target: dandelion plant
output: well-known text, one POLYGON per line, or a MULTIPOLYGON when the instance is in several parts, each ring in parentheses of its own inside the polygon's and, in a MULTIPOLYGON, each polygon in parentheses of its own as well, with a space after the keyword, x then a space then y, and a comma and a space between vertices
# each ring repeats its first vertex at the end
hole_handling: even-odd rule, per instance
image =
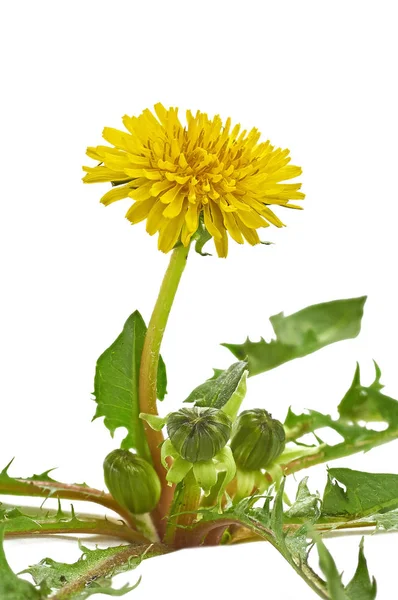
POLYGON ((302 168, 290 165, 289 152, 262 140, 257 128, 248 132, 217 115, 211 119, 204 113, 187 111, 185 120, 180 120, 177 109, 157 104, 154 111, 146 109, 137 117, 123 117, 124 131, 105 127, 103 134, 106 144, 87 148, 87 155, 97 163, 85 167, 84 183, 111 183, 101 201, 105 206, 128 199, 127 219, 133 224, 145 220, 148 234, 158 234, 158 250, 171 255, 148 326, 137 309, 131 313, 112 345, 97 359, 94 384, 95 418, 101 418, 112 436, 120 426, 128 432, 120 447, 97 459, 103 462, 105 492, 88 486, 56 481, 50 472, 23 478, 11 474, 11 462, 0 473, 0 494, 58 499, 58 510, 0 504, 0 599, 21 600, 82 600, 98 592, 120 597, 134 588, 136 583, 118 590, 111 580, 117 574, 134 568, 144 559, 193 547, 220 546, 265 541, 270 543, 320 598, 334 600, 373 600, 376 596, 376 583, 369 573, 361 540, 357 570, 346 586, 323 540, 325 532, 398 528, 398 474, 370 473, 332 467, 332 461, 388 443, 398 437, 398 402, 383 393, 380 367, 375 363, 375 379, 369 387, 362 384, 358 365, 344 397, 338 400, 338 416, 334 417, 315 409, 283 415, 266 399, 256 409, 244 410, 243 403, 250 378, 325 347, 358 336, 366 297, 333 300, 310 306, 286 317, 282 312, 269 318, 275 334, 270 341, 223 343, 233 356, 229 369, 216 369, 211 377, 193 388, 178 411, 167 411, 167 379, 165 362, 161 355, 162 338, 191 251, 213 260, 227 257, 229 239, 254 246, 262 242, 258 229, 284 225, 277 214, 284 208, 300 209, 304 196, 296 180, 302 168), (60 534, 103 534, 119 540, 119 545, 106 548, 81 547, 82 559, 71 565, 46 558, 17 575, 8 566, 3 546, 3 537, 60 534), (327 483, 322 495, 312 491, 308 475, 296 484, 296 497, 290 502, 285 492, 285 478, 323 462, 327 468, 327 483), (62 500, 94 502, 118 515, 118 519, 66 511, 62 500), (324 427, 336 431, 342 440, 332 446, 321 439, 324 427), (309 554, 319 552, 319 570, 309 564, 309 554), (214 242, 217 257, 210 258, 204 247, 214 242), (157 404, 164 400, 161 416, 157 404), (373 426, 379 420, 385 428, 373 426))

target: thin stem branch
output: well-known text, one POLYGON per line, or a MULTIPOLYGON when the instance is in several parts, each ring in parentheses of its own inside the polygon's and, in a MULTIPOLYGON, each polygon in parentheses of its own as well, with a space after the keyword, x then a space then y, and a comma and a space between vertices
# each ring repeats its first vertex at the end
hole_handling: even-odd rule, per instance
POLYGON ((361 440, 350 443, 346 441, 332 446, 328 446, 324 449, 320 447, 319 452, 296 459, 288 463, 281 465, 284 475, 288 475, 313 466, 332 460, 349 456, 361 452, 365 452, 377 446, 385 444, 398 438, 398 430, 387 430, 373 435, 368 439, 361 440))
POLYGON ((51 522, 48 521, 42 522, 36 518, 37 528, 30 527, 25 530, 18 529, 12 530, 12 520, 7 521, 6 537, 19 537, 36 536, 58 534, 89 534, 102 535, 112 537, 130 542, 141 543, 151 543, 145 537, 138 532, 133 530, 129 527, 118 524, 109 520, 94 519, 85 521, 76 519, 71 522, 64 523, 58 520, 51 522))
MULTIPOLYGON (((141 412, 157 415, 157 381, 160 350, 165 330, 181 277, 185 267, 189 249, 181 245, 174 249, 166 272, 159 293, 148 327, 145 339, 141 360, 139 387, 140 407, 141 412)), ((165 477, 166 473, 161 461, 160 446, 163 441, 162 432, 155 431, 145 423, 145 431, 154 466, 159 476, 162 486, 162 493, 157 509, 152 515, 160 534, 163 535, 165 527, 164 518, 167 514, 172 498, 173 488, 167 485, 165 477)))
POLYGON ((67 484, 51 480, 45 481, 23 479, 15 479, 10 477, 6 481, 2 481, 0 485, 0 494, 6 494, 18 496, 41 497, 47 497, 92 502, 103 506, 119 514, 130 526, 134 526, 134 522, 132 517, 129 512, 119 505, 111 495, 97 489, 77 484, 67 484))

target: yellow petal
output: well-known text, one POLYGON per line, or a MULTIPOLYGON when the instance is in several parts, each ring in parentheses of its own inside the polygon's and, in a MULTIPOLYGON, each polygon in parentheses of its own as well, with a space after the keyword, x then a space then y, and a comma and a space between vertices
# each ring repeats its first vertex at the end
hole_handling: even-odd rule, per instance
POLYGON ((269 225, 266 220, 253 210, 249 212, 243 211, 239 211, 239 215, 241 219, 246 226, 250 228, 266 227, 269 225))
POLYGON ((156 201, 157 200, 153 198, 139 202, 137 202, 130 207, 125 216, 130 221, 135 224, 142 221, 148 217, 148 215, 156 201))
POLYGON ((224 230, 221 240, 214 237, 214 241, 218 256, 221 258, 223 258, 227 257, 228 251, 228 238, 224 230))
POLYGON ((219 230, 214 223, 210 210, 209 206, 207 203, 203 208, 204 219, 204 223, 207 230, 215 239, 221 239, 222 235, 222 230, 219 230))
POLYGON ((198 228, 198 223, 200 206, 197 204, 189 203, 186 214, 185 220, 187 227, 188 232, 195 233, 198 228))
POLYGON ((234 216, 238 225, 238 226, 244 237, 249 244, 253 246, 259 243, 260 243, 260 239, 255 229, 252 229, 246 226, 240 218, 238 214, 235 214, 234 216))
POLYGON ((173 182, 171 182, 167 180, 164 180, 153 184, 151 188, 151 195, 153 196, 157 196, 162 192, 168 190, 174 186, 173 182))
POLYGON ((150 191, 152 186, 152 182, 150 182, 143 185, 141 185, 135 189, 131 190, 129 194, 130 197, 137 201, 142 201, 147 199, 151 197, 151 195, 150 191))
POLYGON ((277 227, 282 227, 285 225, 284 224, 268 207, 264 207, 262 211, 262 213, 267 220, 271 223, 277 227))
POLYGON ((185 194, 181 192, 175 197, 175 198, 166 208, 163 212, 163 215, 167 218, 172 219, 176 217, 179 215, 182 209, 185 198, 185 194))
POLYGON ((161 196, 160 197, 161 202, 167 204, 172 202, 176 197, 178 195, 180 190, 182 186, 180 185, 174 185, 171 189, 167 191, 161 196))
POLYGON ((155 198, 155 202, 148 216, 146 226, 146 231, 151 235, 152 235, 161 228, 163 224, 167 223, 167 219, 163 216, 164 205, 155 198))
POLYGON ((86 183, 105 182, 120 181, 124 181, 128 178, 124 172, 114 171, 106 167, 102 166, 93 167, 83 167, 83 170, 87 173, 82 180, 86 183))
POLYGON ((181 230, 184 222, 185 214, 185 210, 182 210, 180 214, 175 218, 168 221, 166 225, 162 226, 159 234, 158 247, 162 251, 166 253, 170 251, 175 245, 179 239, 181 234, 181 230))
POLYGON ((120 185, 114 187, 109 191, 101 198, 100 202, 106 206, 116 201, 123 199, 127 197, 131 191, 131 187, 128 185, 120 185))
POLYGON ((223 213, 224 222, 225 226, 228 232, 235 241, 240 244, 243 244, 244 240, 235 220, 234 215, 229 213, 223 213))

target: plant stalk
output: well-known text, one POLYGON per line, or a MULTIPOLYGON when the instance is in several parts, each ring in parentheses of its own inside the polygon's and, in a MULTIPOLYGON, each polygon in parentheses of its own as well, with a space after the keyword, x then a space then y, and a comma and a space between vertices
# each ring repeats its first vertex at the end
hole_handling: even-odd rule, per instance
MULTIPOLYGON (((166 271, 160 290, 148 327, 145 339, 141 360, 139 387, 140 408, 141 412, 157 415, 157 379, 160 350, 165 330, 181 277, 185 267, 190 246, 186 248, 182 245, 175 248, 172 253, 169 265, 166 271)), ((160 446, 164 439, 162 433, 152 430, 148 424, 144 422, 145 432, 154 466, 162 485, 161 497, 157 508, 152 515, 160 535, 163 535, 165 528, 164 518, 167 514, 172 498, 173 488, 167 485, 165 470, 161 462, 160 446)))
POLYGON ((201 490, 194 477, 193 470, 191 470, 180 484, 178 484, 169 516, 169 523, 166 535, 166 542, 175 548, 182 548, 186 546, 187 536, 189 537, 190 529, 197 517, 196 512, 199 508, 201 496, 201 490))

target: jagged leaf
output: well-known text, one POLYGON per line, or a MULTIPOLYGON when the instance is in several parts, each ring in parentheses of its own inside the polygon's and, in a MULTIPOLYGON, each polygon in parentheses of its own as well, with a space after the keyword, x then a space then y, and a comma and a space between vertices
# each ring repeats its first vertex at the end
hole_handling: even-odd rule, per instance
POLYGON ((305 518, 311 521, 316 521, 320 514, 321 510, 321 501, 318 494, 311 493, 307 485, 308 477, 306 477, 300 481, 297 491, 295 501, 288 511, 285 513, 285 517, 291 518, 296 517, 305 518))
POLYGON ((247 361, 240 361, 230 366, 228 369, 222 371, 216 370, 212 378, 195 388, 184 402, 194 402, 195 406, 204 407, 210 407, 220 409, 227 403, 235 392, 247 367, 247 361))
POLYGON ((45 558, 38 564, 31 566, 23 572, 31 575, 36 584, 50 593, 59 590, 55 597, 77 600, 83 600, 92 595, 98 593, 114 596, 122 596, 136 587, 140 580, 133 586, 125 586, 120 589, 114 589, 112 585, 112 578, 116 575, 136 568, 143 559, 165 553, 164 547, 153 545, 125 545, 101 549, 97 548, 93 550, 83 546, 79 546, 83 552, 79 560, 74 563, 64 563, 55 561, 49 558, 45 558))
POLYGON ((328 478, 323 497, 322 515, 331 517, 341 516, 345 518, 362 518, 368 515, 373 515, 383 510, 392 510, 398 507, 398 475, 390 474, 370 473, 352 470, 347 468, 331 468, 328 472, 328 478))
POLYGON ((52 533, 82 533, 105 534, 112 535, 129 540, 134 539, 130 529, 122 522, 117 522, 111 519, 88 515, 76 515, 72 505, 70 512, 65 512, 59 503, 58 511, 34 507, 25 507, 21 508, 5 504, 0 503, 0 525, 4 526, 5 533, 8 535, 35 534, 43 534, 48 535, 52 533))
POLYGON ((338 408, 341 418, 355 422, 358 421, 383 421, 394 427, 398 424, 398 402, 380 392, 383 386, 380 382, 381 374, 379 366, 375 362, 375 368, 376 372, 374 382, 368 387, 362 385, 360 379, 360 368, 358 363, 357 365, 352 384, 342 400, 338 408))
POLYGON ((240 360, 248 360, 249 375, 255 375, 267 371, 293 359, 305 356, 333 343, 343 340, 356 337, 360 330, 363 308, 367 297, 351 298, 313 305, 288 316, 280 313, 269 318, 277 338, 267 342, 263 339, 259 342, 252 342, 248 339, 242 344, 223 344, 240 360))
POLYGON ((372 600, 376 599, 377 589, 376 581, 374 577, 371 580, 369 573, 366 559, 364 553, 364 539, 362 538, 360 543, 358 561, 358 565, 354 576, 346 588, 346 594, 350 600, 372 600))
MULTIPOLYGON (((139 312, 135 311, 127 320, 121 333, 114 342, 99 358, 97 362, 94 386, 94 393, 97 409, 94 418, 105 417, 104 423, 113 436, 116 429, 120 427, 126 427, 128 434, 121 444, 124 449, 134 448, 142 457, 149 457, 149 452, 142 421, 138 418, 140 411, 138 389, 141 358, 146 332, 146 326, 139 312)), ((163 361, 160 357, 158 375, 158 397, 161 401, 165 397, 167 382, 165 366, 163 361)))
MULTIPOLYGON (((380 393, 380 384, 379 380, 380 370, 376 366, 376 381, 368 388, 362 388, 366 391, 370 389, 377 400, 379 413, 383 415, 387 423, 387 428, 380 431, 372 428, 372 423, 375 419, 374 411, 361 412, 361 424, 347 417, 348 406, 351 414, 357 414, 362 410, 356 406, 362 406, 363 397, 360 390, 356 393, 352 393, 353 385, 345 396, 349 401, 345 400, 346 411, 338 419, 334 419, 330 416, 311 410, 301 414, 295 414, 290 407, 284 424, 287 441, 300 441, 301 437, 309 433, 314 433, 317 444, 313 445, 313 452, 306 459, 306 467, 350 455, 359 452, 365 452, 379 445, 387 443, 398 438, 398 430, 395 416, 398 406, 397 401, 380 393), (331 445, 322 442, 322 428, 332 428, 344 438, 341 442, 331 445)), ((300 469, 303 465, 298 461, 294 462, 290 465, 285 465, 284 472, 288 474, 300 469)), ((359 371, 358 367, 353 381, 357 381, 359 371)))
POLYGON ((64 563, 55 561, 50 558, 45 558, 38 564, 32 566, 22 572, 31 575, 37 585, 45 584, 50 590, 60 589, 72 583, 76 585, 80 582, 86 586, 91 577, 95 574, 94 589, 101 587, 105 589, 111 587, 111 578, 108 573, 107 569, 112 568, 112 575, 116 575, 123 572, 136 568, 141 561, 141 556, 127 558, 125 563, 118 564, 116 561, 113 566, 112 558, 121 554, 129 546, 122 546, 91 550, 87 547, 81 546, 83 553, 76 563, 64 563))
POLYGON ((334 559, 320 538, 317 538, 317 545, 320 567, 326 578, 328 591, 330 600, 373 600, 376 598, 377 588, 375 579, 370 579, 366 560, 363 549, 363 537, 360 543, 357 569, 350 583, 345 587, 343 584, 341 575, 338 571, 334 559))
POLYGON ((9 600, 41 600, 43 597, 40 591, 30 583, 16 576, 9 566, 4 553, 3 542, 5 526, 0 523, 0 597, 9 600))

